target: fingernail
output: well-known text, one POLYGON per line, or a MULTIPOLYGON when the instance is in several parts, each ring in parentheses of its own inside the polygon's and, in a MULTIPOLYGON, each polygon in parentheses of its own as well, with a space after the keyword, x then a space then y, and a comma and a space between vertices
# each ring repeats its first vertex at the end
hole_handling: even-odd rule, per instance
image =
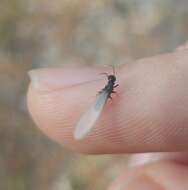
POLYGON ((84 68, 80 69, 75 67, 75 68, 55 69, 40 69, 32 70, 28 72, 31 82, 32 87, 38 90, 52 90, 69 86, 77 84, 81 84, 85 82, 90 82, 101 79, 101 77, 96 69, 84 68))

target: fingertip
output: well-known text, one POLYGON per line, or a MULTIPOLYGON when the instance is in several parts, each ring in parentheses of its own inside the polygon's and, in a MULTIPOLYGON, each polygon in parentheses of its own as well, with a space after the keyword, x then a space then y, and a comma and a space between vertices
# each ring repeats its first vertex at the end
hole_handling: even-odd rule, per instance
MULTIPOLYGON (((187 150, 188 145, 187 134, 188 133, 187 126, 188 98, 186 89, 187 84, 184 79, 180 75, 176 75, 177 62, 176 57, 181 56, 176 54, 168 54, 143 60, 137 64, 130 66, 123 66, 118 73, 117 82, 119 86, 115 95, 112 101, 108 101, 95 127, 87 137, 78 141, 73 137, 75 127, 82 115, 89 107, 95 99, 97 92, 105 86, 107 80, 96 80, 93 82, 80 83, 73 86, 66 81, 73 77, 72 82, 77 82, 77 78, 81 78, 87 81, 88 74, 95 77, 104 70, 88 68, 75 70, 71 75, 72 68, 63 70, 59 69, 54 70, 48 69, 46 75, 42 70, 44 79, 40 79, 52 89, 50 93, 46 92, 44 93, 31 85, 28 95, 28 106, 32 116, 37 126, 49 136, 61 144, 73 150, 90 153, 112 153, 135 152, 178 151, 187 150), (49 73, 52 81, 45 79, 49 73), (170 65, 165 63, 171 62, 170 65)), ((178 68, 178 74, 180 70, 184 77, 187 71, 182 63, 178 68)))
MULTIPOLYGON (((95 98, 96 94, 103 84, 103 80, 97 80, 93 82, 83 83, 74 86, 70 85, 64 85, 63 80, 67 79, 67 75, 62 74, 66 71, 58 70, 58 80, 61 76, 62 84, 62 88, 60 88, 61 81, 58 81, 58 88, 51 88, 52 83, 45 81, 48 79, 40 79, 40 81, 45 80, 43 84, 48 86, 48 91, 47 88, 40 88, 40 84, 37 89, 32 83, 29 85, 27 97, 27 103, 29 112, 35 123, 45 134, 54 140, 72 150, 86 153, 91 152, 97 152, 95 146, 92 146, 93 143, 88 137, 82 140, 79 137, 79 140, 74 138, 74 130, 75 126, 81 115, 87 108, 92 102, 95 98), (83 94, 87 95, 87 99, 83 94)), ((42 70, 38 71, 34 71, 34 75, 45 76, 51 74, 54 78, 57 77, 57 71, 55 70, 56 75, 54 74, 54 70, 42 70)), ((84 73, 81 71, 81 75, 84 73)), ((79 75, 79 70, 77 74, 79 75)), ((78 76, 75 78, 80 78, 78 76)), ((53 78, 53 83, 55 80, 53 78)), ((32 73, 33 76, 33 70, 32 73)))

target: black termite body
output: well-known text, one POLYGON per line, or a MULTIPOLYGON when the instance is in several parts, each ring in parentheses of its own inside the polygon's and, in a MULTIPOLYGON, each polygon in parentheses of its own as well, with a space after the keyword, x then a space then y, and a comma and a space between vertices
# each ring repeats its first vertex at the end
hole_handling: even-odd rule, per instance
POLYGON ((102 93, 103 91, 107 92, 108 96, 108 98, 112 99, 111 94, 113 93, 117 93, 114 91, 114 87, 115 88, 120 85, 116 84, 115 83, 116 79, 115 75, 109 75, 106 73, 101 73, 104 74, 107 76, 108 82, 106 85, 99 93, 102 93))

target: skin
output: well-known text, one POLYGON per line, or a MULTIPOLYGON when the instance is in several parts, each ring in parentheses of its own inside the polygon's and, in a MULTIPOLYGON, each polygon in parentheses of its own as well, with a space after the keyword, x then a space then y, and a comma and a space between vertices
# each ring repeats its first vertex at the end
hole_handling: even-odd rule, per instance
MULTIPOLYGON (((117 153, 131 153, 162 152, 177 152, 179 153, 159 154, 157 159, 152 159, 156 156, 152 156, 143 164, 136 164, 136 160, 131 163, 135 166, 128 169, 114 182, 109 187, 110 190, 135 190, 139 189, 162 190, 183 190, 188 189, 188 183, 187 179, 188 175, 187 159, 188 141, 188 56, 187 44, 174 52, 140 60, 122 66, 116 70, 117 83, 120 85, 116 88, 117 94, 113 94, 113 100, 107 102, 102 114, 95 127, 87 137, 79 141, 74 140, 73 135, 74 127, 81 116, 91 104, 95 98, 95 94, 104 87, 107 81, 105 77, 97 74, 107 71, 107 68, 93 68, 86 66, 69 66, 59 69, 45 69, 30 71, 31 83, 28 90, 28 108, 33 119, 38 127, 49 137, 66 147, 77 152, 94 154, 117 153)), ((141 154, 137 160, 145 160, 141 154)), ((110 74, 110 68, 108 68, 110 74)))

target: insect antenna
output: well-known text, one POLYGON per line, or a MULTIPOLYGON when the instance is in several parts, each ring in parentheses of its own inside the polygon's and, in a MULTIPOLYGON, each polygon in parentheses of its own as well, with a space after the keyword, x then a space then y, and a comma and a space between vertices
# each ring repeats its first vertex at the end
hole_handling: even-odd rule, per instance
POLYGON ((112 65, 113 73, 114 76, 115 74, 115 69, 114 65, 112 65))
POLYGON ((99 74, 104 75, 108 78, 109 74, 108 76, 108 73, 101 73, 99 74))
POLYGON ((112 67, 113 75, 115 75, 115 66, 114 65, 110 65, 111 69, 112 67))

